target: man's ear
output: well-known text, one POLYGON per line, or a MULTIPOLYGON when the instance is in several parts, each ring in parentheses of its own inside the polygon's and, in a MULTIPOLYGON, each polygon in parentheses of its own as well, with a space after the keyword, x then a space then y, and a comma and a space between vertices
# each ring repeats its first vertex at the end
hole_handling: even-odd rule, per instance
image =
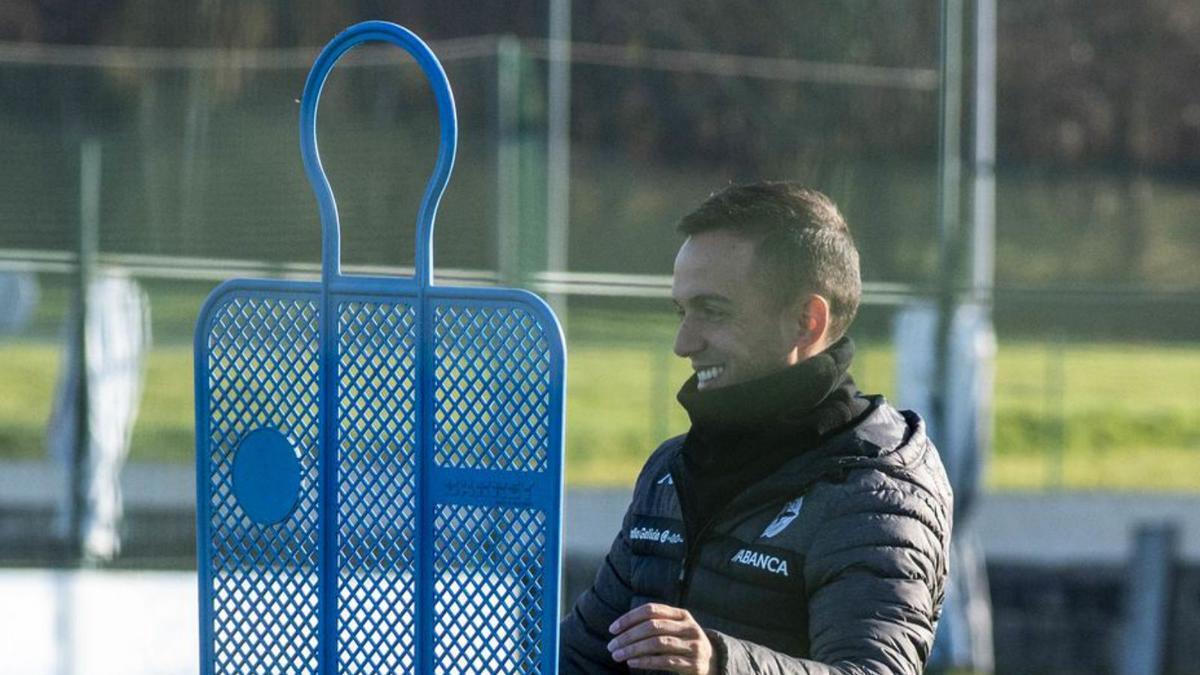
POLYGON ((819 294, 809 294, 797 300, 796 316, 796 348, 801 361, 825 350, 828 345, 828 333, 830 321, 830 304, 828 300, 819 294))

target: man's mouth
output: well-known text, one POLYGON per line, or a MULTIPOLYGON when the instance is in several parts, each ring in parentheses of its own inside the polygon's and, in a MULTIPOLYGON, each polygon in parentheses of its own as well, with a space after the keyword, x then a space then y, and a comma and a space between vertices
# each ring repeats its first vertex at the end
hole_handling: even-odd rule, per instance
POLYGON ((721 375, 726 368, 722 365, 717 365, 697 369, 696 371, 699 387, 703 387, 710 382, 721 375))

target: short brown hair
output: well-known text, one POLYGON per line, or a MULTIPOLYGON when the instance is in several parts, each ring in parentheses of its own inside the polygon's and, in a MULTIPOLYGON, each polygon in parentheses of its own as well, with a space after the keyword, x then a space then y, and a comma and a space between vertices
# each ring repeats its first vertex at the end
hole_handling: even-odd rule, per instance
POLYGON ((830 302, 830 341, 841 338, 855 317, 861 296, 861 283, 858 253, 846 222, 835 204, 824 194, 792 182, 760 182, 747 185, 732 185, 712 195, 695 210, 679 221, 676 230, 686 236, 713 230, 733 232, 757 238, 756 256, 762 264, 764 279, 780 304, 789 303, 804 293, 817 293, 830 302))

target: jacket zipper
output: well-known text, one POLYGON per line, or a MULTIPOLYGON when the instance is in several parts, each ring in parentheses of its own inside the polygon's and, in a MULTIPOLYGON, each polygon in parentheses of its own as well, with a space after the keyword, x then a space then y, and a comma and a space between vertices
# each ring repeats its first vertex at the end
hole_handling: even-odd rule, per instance
POLYGON ((689 541, 677 580, 678 584, 677 596, 675 606, 680 608, 684 608, 691 578, 691 562, 694 554, 699 548, 704 536, 716 519, 716 514, 710 518, 698 531, 693 541, 689 541))
MULTIPOLYGON (((677 579, 677 590, 675 602, 675 607, 684 608, 691 579, 691 565, 694 555, 699 549, 704 537, 718 517, 730 504, 726 504, 720 511, 712 514, 694 535, 686 530, 686 517, 684 521, 687 547, 677 579)), ((673 471, 671 471, 673 481, 680 500, 681 516, 683 507, 683 485, 673 471)))

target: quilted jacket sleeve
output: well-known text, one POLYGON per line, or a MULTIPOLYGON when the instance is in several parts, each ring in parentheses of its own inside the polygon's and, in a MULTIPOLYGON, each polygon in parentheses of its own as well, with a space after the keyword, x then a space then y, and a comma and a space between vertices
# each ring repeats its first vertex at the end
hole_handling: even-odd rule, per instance
POLYGON ((579 597, 572 610, 560 624, 560 641, 559 672, 565 675, 579 673, 629 673, 627 666, 613 660, 606 645, 613 638, 607 629, 614 620, 628 611, 632 593, 629 580, 630 547, 626 537, 627 527, 622 527, 598 572, 592 587, 579 597))
POLYGON ((804 574, 808 590, 811 659, 797 659, 765 647, 710 631, 722 668, 725 675, 802 673, 807 674, 916 674, 922 672, 931 647, 944 593, 951 514, 948 500, 935 499, 912 486, 873 472, 870 479, 826 488, 828 500, 805 562, 804 574))
POLYGON ((612 638, 608 628, 617 618, 630 610, 634 594, 631 584, 632 551, 628 536, 637 499, 651 489, 651 484, 663 471, 671 454, 683 440, 681 436, 666 440, 652 453, 635 484, 633 501, 624 516, 621 529, 615 538, 591 588, 579 597, 571 611, 560 624, 560 643, 559 672, 564 675, 611 673, 630 673, 628 666, 613 660, 606 646, 612 638))
POLYGON ((620 532, 616 536, 592 586, 579 597, 571 611, 560 624, 560 641, 559 672, 565 675, 580 673, 629 673, 628 667, 613 660, 606 646, 612 638, 608 628, 614 620, 629 610, 633 593, 631 587, 631 549, 627 534, 629 530, 632 510, 632 505, 625 514, 620 532))

